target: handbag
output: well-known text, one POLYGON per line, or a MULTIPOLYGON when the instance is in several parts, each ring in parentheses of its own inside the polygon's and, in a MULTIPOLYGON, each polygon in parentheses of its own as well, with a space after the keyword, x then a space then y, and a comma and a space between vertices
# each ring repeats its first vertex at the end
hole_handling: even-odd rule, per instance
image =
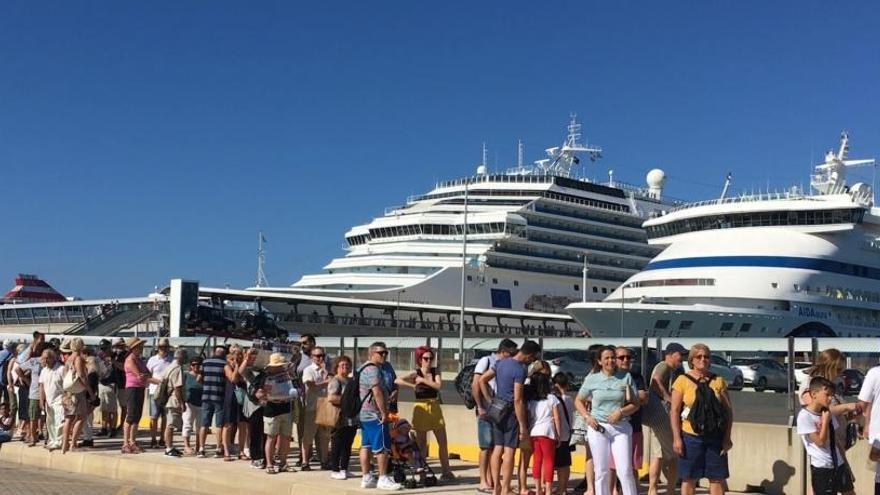
POLYGON ((845 430, 845 450, 848 450, 856 444, 858 439, 859 433, 859 428, 857 423, 855 421, 847 423, 845 430))
POLYGON ((316 417, 315 422, 318 426, 329 427, 336 427, 339 421, 340 412, 340 408, 334 405, 325 397, 320 397, 317 399, 316 412, 316 417))
POLYGON ((485 414, 485 420, 493 424, 498 425, 502 424, 506 420, 512 409, 512 402, 501 398, 497 396, 494 396, 485 414))
POLYGON ((77 394, 85 390, 85 388, 80 379, 74 367, 70 366, 64 373, 62 387, 64 392, 72 394, 77 394))

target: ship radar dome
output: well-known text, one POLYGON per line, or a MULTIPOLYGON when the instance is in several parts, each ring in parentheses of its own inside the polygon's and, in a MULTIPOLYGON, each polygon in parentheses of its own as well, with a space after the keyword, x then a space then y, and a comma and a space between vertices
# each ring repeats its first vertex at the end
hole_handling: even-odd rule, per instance
POLYGON ((666 179, 665 172, 660 169, 651 169, 646 176, 646 180, 649 190, 649 194, 652 198, 659 199, 661 196, 663 187, 666 179))
POLYGON ((476 174, 479 176, 483 176, 487 174, 487 167, 484 165, 479 165, 476 170, 476 174))

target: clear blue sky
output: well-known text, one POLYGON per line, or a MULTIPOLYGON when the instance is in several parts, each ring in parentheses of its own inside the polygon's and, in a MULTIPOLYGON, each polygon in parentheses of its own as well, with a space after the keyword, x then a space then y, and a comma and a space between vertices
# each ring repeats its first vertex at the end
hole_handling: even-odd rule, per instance
POLYGON ((504 168, 516 161, 515 139, 524 138, 528 160, 561 141, 569 112, 580 114, 589 140, 605 147, 605 158, 586 173, 603 179, 611 167, 617 178, 640 184, 649 167, 666 169, 669 194, 694 200, 717 196, 726 171, 733 171, 737 189, 806 183, 810 160, 836 144, 841 129, 851 131, 854 157, 880 155, 880 51, 878 2, 532 2, 196 2, 22 1, 0 3, 0 194, 4 204, 0 234, 0 291, 21 271, 38 273, 66 294, 85 297, 142 295, 173 277, 195 278, 207 285, 247 286, 254 281, 257 230, 267 235, 267 276, 273 285, 289 284, 343 253, 343 232, 445 179, 470 174, 480 157, 481 141, 490 143, 490 168, 504 168))

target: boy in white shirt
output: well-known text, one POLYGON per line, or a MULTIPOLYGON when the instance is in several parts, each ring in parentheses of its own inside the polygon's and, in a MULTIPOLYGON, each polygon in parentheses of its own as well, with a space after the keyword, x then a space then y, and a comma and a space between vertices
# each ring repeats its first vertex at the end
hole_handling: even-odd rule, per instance
POLYGON ((831 415, 829 408, 835 387, 829 380, 821 377, 811 379, 809 391, 812 401, 799 412, 797 419, 797 433, 801 436, 810 460, 812 490, 814 495, 835 495, 839 493, 846 495, 854 495, 854 487, 852 473, 843 453, 844 449, 834 441, 834 429, 840 427, 835 417, 831 415))

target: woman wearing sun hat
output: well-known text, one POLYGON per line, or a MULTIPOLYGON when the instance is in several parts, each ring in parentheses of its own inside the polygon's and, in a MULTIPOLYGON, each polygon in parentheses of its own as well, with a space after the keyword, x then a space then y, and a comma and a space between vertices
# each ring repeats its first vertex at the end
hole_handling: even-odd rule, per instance
POLYGON ((292 470, 287 463, 293 426, 292 401, 299 396, 298 390, 293 386, 291 373, 295 373, 285 355, 278 353, 273 353, 270 357, 266 369, 265 383, 263 389, 258 397, 264 404, 263 410, 264 421, 266 472, 272 474, 292 470), (273 466, 276 450, 281 463, 273 466))
POLYGON ((138 454, 144 452, 136 443, 138 426, 142 415, 145 397, 145 390, 149 382, 151 374, 142 357, 145 341, 133 336, 126 341, 128 352, 124 362, 125 382, 125 387, 127 391, 127 402, 122 453, 138 454))
POLYGON ((94 393, 91 388, 88 380, 85 359, 82 353, 85 346, 82 338, 76 337, 63 343, 60 352, 70 354, 65 362, 65 375, 71 371, 75 373, 82 386, 82 390, 75 393, 65 391, 62 401, 65 417, 62 433, 62 453, 76 449, 76 442, 91 408, 90 403, 91 398, 94 393))

